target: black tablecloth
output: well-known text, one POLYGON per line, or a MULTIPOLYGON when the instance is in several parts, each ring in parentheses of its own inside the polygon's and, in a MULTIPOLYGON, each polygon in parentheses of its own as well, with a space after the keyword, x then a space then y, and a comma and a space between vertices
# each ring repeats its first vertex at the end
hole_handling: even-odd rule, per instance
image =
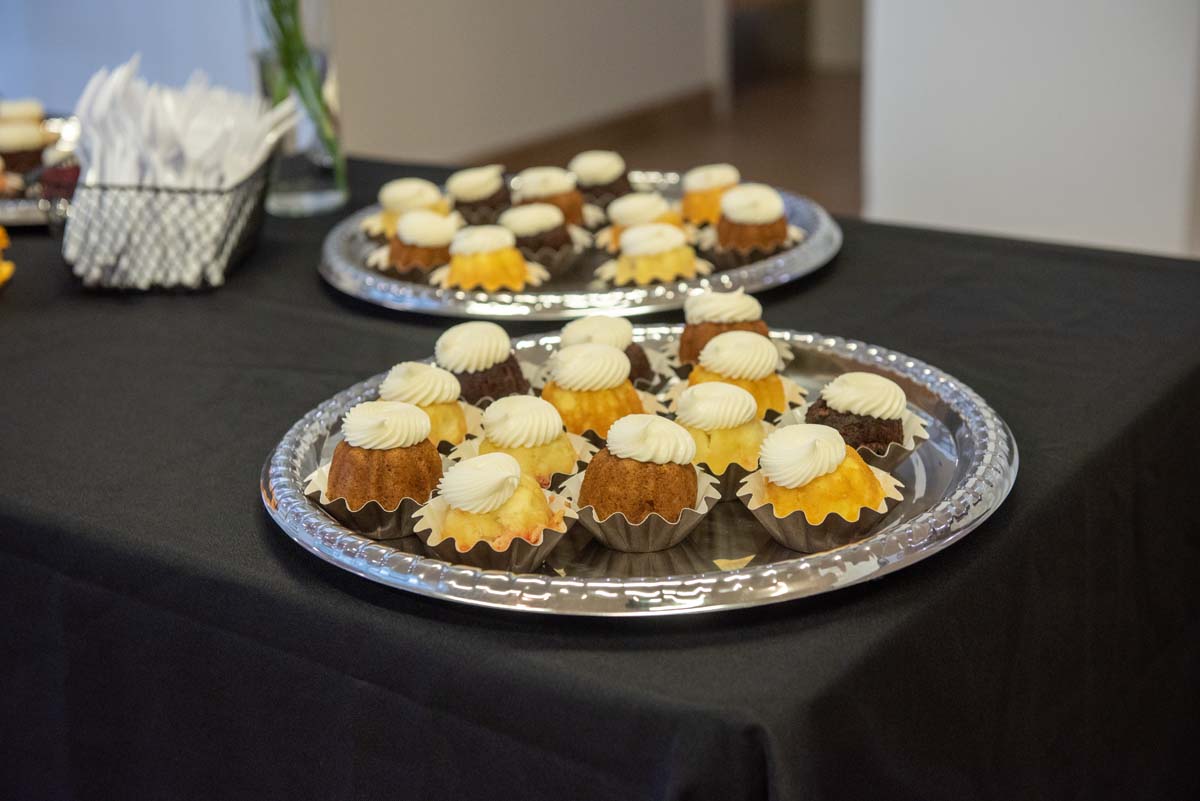
MULTIPOLYGON (((445 321, 385 312, 345 298, 323 285, 314 268, 328 220, 269 221, 257 250, 221 290, 191 295, 94 293, 77 287, 46 235, 14 232, 15 279, 0 299, 0 799, 611 799, 1197 797, 1200 667, 1196 454, 1200 452, 1200 263, 845 222, 846 243, 835 263, 810 278, 762 295, 768 323, 865 339, 924 358, 971 384, 1009 421, 1020 445, 1022 472, 1000 512, 959 544, 912 568, 864 586, 765 609, 666 620, 553 619, 483 611, 410 595, 362 581, 301 551, 261 509, 257 482, 264 457, 294 420, 337 390, 402 360, 428 354, 445 321)), ((355 206, 369 202, 379 182, 409 170, 355 163, 355 206)), ((514 335, 553 327, 514 323, 514 335)))

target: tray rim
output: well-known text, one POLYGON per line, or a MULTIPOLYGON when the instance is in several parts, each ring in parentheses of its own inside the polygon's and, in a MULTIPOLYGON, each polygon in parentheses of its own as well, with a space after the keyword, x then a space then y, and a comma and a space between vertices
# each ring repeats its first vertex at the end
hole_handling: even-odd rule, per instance
MULTIPOLYGON (((289 472, 289 462, 306 428, 374 391, 386 373, 367 378, 327 399, 295 422, 268 456, 260 479, 260 493, 268 513, 291 539, 321 559, 371 581, 427 596, 485 608, 553 615, 601 617, 641 617, 715 612, 795 600, 875 579, 918 562, 958 541, 988 518, 1008 496, 1020 467, 1017 445, 1009 427, 974 390, 943 371, 905 354, 851 339, 773 328, 771 337, 895 372, 923 385, 957 413, 976 444, 965 476, 934 506, 911 519, 892 523, 865 539, 839 548, 770 564, 676 576, 640 578, 583 578, 477 570, 402 552, 346 530, 303 495, 303 477, 289 472), (762 584, 748 589, 741 586, 756 581, 762 584), (594 592, 602 601, 588 600, 594 592), (831 578, 814 584, 827 573, 831 578), (624 605, 612 601, 624 597, 624 605)), ((635 326, 636 341, 679 335, 683 324, 635 326)), ((529 347, 557 339, 557 334, 535 334, 513 339, 514 348, 529 347)))

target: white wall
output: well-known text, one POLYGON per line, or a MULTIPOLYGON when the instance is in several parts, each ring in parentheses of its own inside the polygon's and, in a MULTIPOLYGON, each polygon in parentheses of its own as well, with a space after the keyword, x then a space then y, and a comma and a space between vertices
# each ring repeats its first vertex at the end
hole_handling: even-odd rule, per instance
POLYGON ((874 218, 1142 250, 1182 253, 1190 248, 1196 226, 1197 148, 1200 143, 1200 4, 1192 0, 1008 0, 904 1, 869 0, 864 98, 864 214, 874 218))

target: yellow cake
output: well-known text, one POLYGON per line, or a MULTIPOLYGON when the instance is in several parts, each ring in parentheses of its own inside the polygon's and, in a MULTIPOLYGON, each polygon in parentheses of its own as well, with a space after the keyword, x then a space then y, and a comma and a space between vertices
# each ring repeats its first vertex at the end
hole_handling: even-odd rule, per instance
POLYGON ((682 181, 683 191, 682 207, 684 219, 695 225, 715 224, 721 215, 720 205, 723 194, 741 181, 739 171, 730 164, 712 164, 697 167, 685 173, 682 181))
POLYGON ((450 214, 450 203, 441 193, 437 186, 431 182, 421 178, 402 178, 385 183, 378 192, 378 200, 383 210, 365 219, 360 227, 370 236, 377 239, 389 239, 395 236, 399 219, 407 212, 417 210, 427 210, 443 215, 450 214))
POLYGON ((464 460, 447 471, 439 486, 440 495, 448 505, 440 536, 454 540, 456 550, 465 553, 480 541, 487 541, 495 551, 507 550, 513 540, 521 539, 533 544, 540 544, 544 529, 559 527, 562 522, 562 512, 554 513, 543 490, 533 478, 521 473, 519 464, 512 457, 502 453, 493 453, 464 460))
POLYGON ((380 399, 387 401, 399 401, 413 404, 425 412, 430 421, 430 440, 435 444, 445 442, 456 445, 462 442, 467 432, 467 424, 463 408, 458 400, 461 393, 459 381, 450 372, 430 364, 415 362, 404 362, 392 367, 380 388, 380 399))
POLYGON ((712 338, 700 352, 699 361, 688 376, 689 387, 709 382, 721 382, 735 385, 749 392, 756 401, 759 417, 764 417, 768 411, 782 412, 787 410, 787 399, 783 381, 776 371, 780 361, 778 350, 768 338, 751 331, 730 331, 712 338))
POLYGON ((547 276, 542 266, 527 262, 516 246, 516 241, 512 232, 500 226, 486 225, 463 228, 455 236, 450 246, 450 261, 447 266, 434 272, 432 278, 434 283, 443 287, 468 290, 479 289, 489 292, 505 290, 520 291, 528 285, 539 285, 547 276))
POLYGON ((494 401, 485 411, 482 420, 484 435, 479 446, 479 453, 505 453, 517 460, 523 474, 531 476, 543 487, 548 487, 554 474, 570 475, 574 473, 579 456, 574 445, 564 430, 564 423, 557 409, 548 401, 531 396, 511 396, 494 401))
POLYGON ((711 271, 711 265, 698 257, 687 242, 685 233, 678 227, 662 223, 649 223, 628 228, 622 233, 620 254, 597 269, 597 276, 619 286, 628 284, 645 285, 661 282, 692 280, 711 271))
POLYGON ((863 509, 877 509, 883 503, 885 495, 879 480, 854 449, 846 445, 837 431, 826 426, 807 424, 798 424, 777 429, 764 443, 759 457, 764 479, 764 499, 773 505, 775 515, 782 518, 801 510, 810 524, 820 524, 827 515, 835 514, 851 522, 857 521, 863 509))
POLYGON ((751 394, 733 384, 717 382, 709 382, 690 387, 681 394, 676 405, 676 421, 688 431, 696 445, 695 464, 706 464, 714 475, 723 475, 732 463, 753 471, 757 464, 759 450, 765 435, 755 399, 751 394))
POLYGON ((683 229, 683 219, 681 213, 675 209, 657 192, 640 192, 626 195, 615 200, 606 209, 611 224, 597 235, 597 243, 611 251, 615 252, 619 250, 622 233, 630 227, 652 223, 663 223, 683 229))
POLYGON ((643 407, 642 401, 629 379, 630 363, 624 352, 609 345, 594 343, 585 343, 564 347, 555 354, 551 367, 551 378, 542 389, 541 397, 557 409, 568 431, 579 435, 590 430, 605 438, 612 423, 625 415, 641 412, 643 407))

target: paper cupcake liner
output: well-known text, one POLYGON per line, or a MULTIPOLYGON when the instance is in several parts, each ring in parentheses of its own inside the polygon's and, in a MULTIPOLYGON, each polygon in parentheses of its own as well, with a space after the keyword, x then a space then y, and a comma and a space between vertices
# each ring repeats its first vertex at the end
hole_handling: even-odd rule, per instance
MULTIPOLYGON (((722 501, 734 500, 741 484, 745 477, 750 474, 751 470, 736 462, 728 464, 723 473, 718 473, 709 463, 702 462, 698 465, 704 470, 716 478, 722 501)), ((774 425, 764 420, 760 422, 765 437, 775 429, 774 425)))
POLYGON ((921 418, 907 408, 901 418, 903 429, 903 441, 899 443, 894 442, 889 444, 885 452, 881 453, 864 446, 855 449, 868 465, 884 471, 890 472, 909 457, 919 443, 928 439, 928 433, 921 418))
POLYGON ((305 489, 306 497, 319 505, 338 522, 348 528, 371 539, 380 540, 395 539, 413 534, 413 515, 422 505, 414 498, 404 498, 396 508, 388 510, 376 501, 369 501, 358 509, 352 509, 344 498, 329 498, 326 494, 328 480, 329 464, 324 463, 308 477, 305 489))
POLYGON ((884 490, 884 499, 877 509, 862 508, 857 520, 849 521, 837 514, 829 514, 818 523, 810 523, 802 510, 781 518, 777 516, 773 504, 766 502, 764 494, 764 478, 760 470, 752 472, 742 482, 737 496, 777 542, 794 551, 814 553, 840 547, 860 539, 882 520, 888 509, 888 500, 897 501, 903 499, 899 490, 903 485, 891 475, 877 468, 870 467, 884 490))
POLYGON ((563 518, 557 527, 543 529, 538 543, 534 544, 520 538, 514 538, 504 550, 496 550, 490 542, 479 541, 466 552, 458 551, 454 538, 444 538, 442 529, 449 506, 442 497, 436 496, 417 510, 414 516, 413 532, 431 554, 446 562, 474 567, 485 570, 501 570, 516 573, 530 573, 539 568, 576 519, 576 514, 568 499, 563 496, 545 492, 553 513, 563 512, 563 518))
POLYGON ((721 248, 717 243, 715 226, 708 226, 698 231, 696 238, 697 248, 714 266, 719 271, 737 268, 771 257, 797 246, 805 239, 805 232, 796 226, 789 225, 787 238, 777 246, 770 248, 753 247, 749 250, 721 248))
MULTIPOLYGON (((551 277, 559 276, 565 273, 575 264, 586 249, 586 245, 570 244, 556 249, 544 246, 535 250, 527 248, 520 248, 527 261, 542 265, 551 277)), ((590 239, 586 232, 581 232, 586 236, 590 239)))
MULTIPOLYGON (((527 287, 537 287, 549 280, 550 274, 542 264, 532 261, 526 261, 526 272, 524 285, 516 289, 510 288, 506 290, 502 288, 496 291, 521 291, 527 287)), ((450 265, 446 264, 437 267, 428 273, 429 283, 441 289, 460 289, 464 291, 474 291, 483 288, 477 284, 467 287, 451 285, 450 280, 450 265)))
MULTIPOLYGON (((669 284, 684 280, 683 276, 675 276, 668 279, 657 279, 648 283, 640 284, 635 281, 627 281, 623 283, 617 283, 615 279, 618 267, 618 259, 613 258, 606 261, 601 264, 594 270, 593 274, 598 281, 611 285, 623 287, 630 286, 649 286, 669 284)), ((696 276, 708 276, 715 270, 712 262, 698 255, 695 259, 695 270, 696 276)))
POLYGON ((454 211, 458 213, 466 225, 491 225, 496 224, 500 214, 509 208, 509 204, 483 205, 473 205, 469 207, 455 207, 454 211))
POLYGON ((666 550, 683 542, 720 498, 716 479, 697 466, 697 498, 694 506, 683 510, 678 521, 671 523, 656 513, 652 513, 638 524, 633 524, 622 512, 615 513, 602 520, 597 520, 593 506, 578 508, 577 502, 586 471, 582 471, 569 479, 563 486, 563 492, 577 508, 579 520, 597 541, 614 550, 633 553, 646 553, 666 550))
MULTIPOLYGON (((571 474, 555 473, 549 477, 549 489, 556 492, 561 490, 563 483, 581 470, 585 468, 599 448, 585 437, 567 432, 566 436, 575 449, 576 455, 575 469, 571 474)), ((449 461, 453 463, 478 456, 482 434, 469 438, 455 447, 448 457, 449 461)))

